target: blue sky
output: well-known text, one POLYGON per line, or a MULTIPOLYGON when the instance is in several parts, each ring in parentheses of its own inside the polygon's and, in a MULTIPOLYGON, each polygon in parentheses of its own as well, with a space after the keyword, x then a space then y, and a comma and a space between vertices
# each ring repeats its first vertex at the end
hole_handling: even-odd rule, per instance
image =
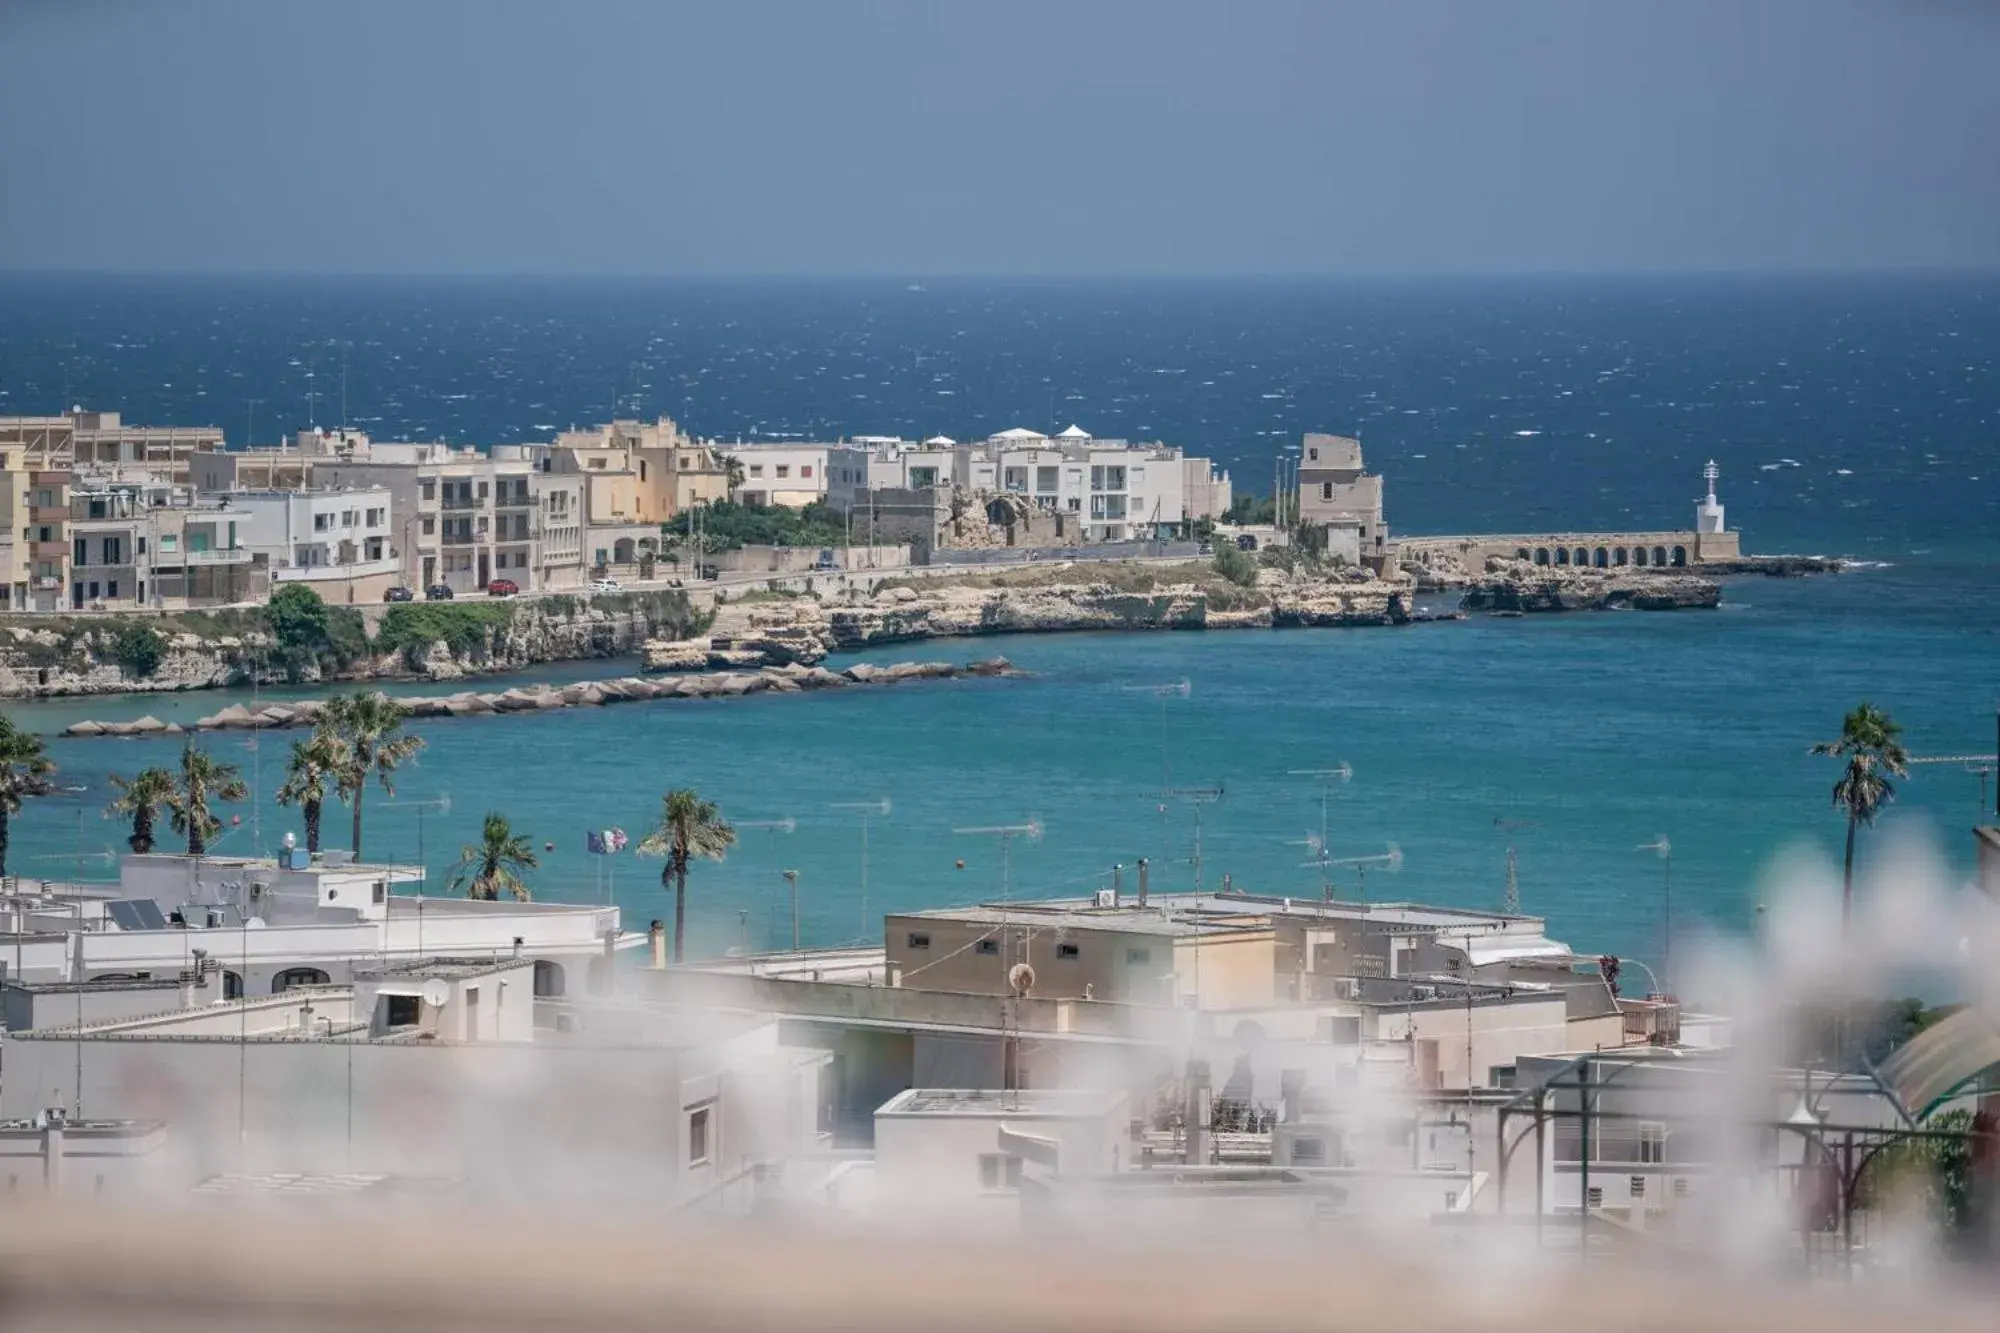
POLYGON ((1123 0, 970 2, 517 0, 0 0, 0 268, 35 270, 832 274, 1374 273, 1995 266, 2000 260, 2000 6, 1972 0, 1517 0, 1513 3, 1123 0))

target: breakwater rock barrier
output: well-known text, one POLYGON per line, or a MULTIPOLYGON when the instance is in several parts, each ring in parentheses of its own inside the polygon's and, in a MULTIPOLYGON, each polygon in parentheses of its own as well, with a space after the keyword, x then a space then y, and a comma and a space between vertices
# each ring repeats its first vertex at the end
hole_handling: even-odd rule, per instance
POLYGON ((1721 603, 1721 586, 1713 580, 1698 577, 1541 566, 1518 561, 1492 562, 1487 572, 1466 586, 1461 605, 1468 611, 1523 613, 1614 609, 1657 610, 1712 609, 1721 603))
MULTIPOLYGON (((855 665, 840 671, 804 665, 773 666, 750 671, 686 675, 669 680, 629 677, 496 692, 464 692, 440 696, 403 697, 396 700, 411 718, 451 718, 554 711, 651 700, 736 698, 763 693, 792 693, 971 677, 1011 677, 1024 675, 1005 658, 997 657, 960 664, 942 661, 855 665)), ((175 736, 195 732, 300 728, 314 726, 325 703, 308 699, 270 705, 254 710, 237 703, 184 727, 149 716, 130 722, 81 721, 68 726, 62 734, 69 737, 125 737, 175 736)))

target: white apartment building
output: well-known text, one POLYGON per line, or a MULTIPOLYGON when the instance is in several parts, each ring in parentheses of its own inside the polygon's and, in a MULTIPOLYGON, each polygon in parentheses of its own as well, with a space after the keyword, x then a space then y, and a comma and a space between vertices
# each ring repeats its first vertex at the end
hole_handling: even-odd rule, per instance
POLYGON ((1009 493, 1028 498, 1038 508, 1078 516, 1090 541, 1146 540, 1162 537, 1199 518, 1219 519, 1231 499, 1228 474, 1217 474, 1208 459, 1190 458, 1173 446, 1095 438, 1075 424, 1052 436, 1018 426, 964 445, 941 435, 914 445, 888 440, 869 453, 867 485, 876 489, 954 485, 968 489, 1009 493))
POLYGON ((870 454, 860 444, 772 444, 754 443, 717 446, 725 459, 734 460, 743 470, 737 498, 745 504, 797 508, 823 503, 843 512, 852 506, 856 496, 870 487, 870 454))
POLYGON ((238 533, 243 545, 266 560, 274 587, 296 582, 313 588, 328 603, 351 605, 382 600, 383 594, 402 579, 402 562, 396 550, 393 495, 387 484, 336 490, 250 490, 231 492, 224 497, 230 508, 245 514, 238 533))

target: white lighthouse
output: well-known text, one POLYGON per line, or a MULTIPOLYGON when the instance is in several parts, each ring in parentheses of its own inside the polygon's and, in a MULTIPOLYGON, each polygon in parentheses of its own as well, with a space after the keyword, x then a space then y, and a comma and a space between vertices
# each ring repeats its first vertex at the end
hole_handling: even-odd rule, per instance
POLYGON ((1698 535, 1710 536, 1723 534, 1726 530, 1724 507, 1718 500, 1715 487, 1720 473, 1717 464, 1711 459, 1705 465, 1703 473, 1706 483, 1706 495, 1697 505, 1695 529, 1698 535))

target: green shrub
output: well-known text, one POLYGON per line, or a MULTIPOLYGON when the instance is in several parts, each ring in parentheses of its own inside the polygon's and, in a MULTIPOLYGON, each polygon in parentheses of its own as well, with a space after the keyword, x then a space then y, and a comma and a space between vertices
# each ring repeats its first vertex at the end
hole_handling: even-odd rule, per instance
POLYGON ((507 603, 412 602, 392 604, 383 616, 374 645, 379 652, 402 652, 410 660, 425 654, 433 644, 443 642, 454 655, 464 656, 484 648, 488 631, 506 628, 513 620, 513 608, 507 603))
POLYGON ((128 679, 142 679, 153 676, 164 659, 168 646, 166 638, 151 625, 139 622, 127 622, 120 627, 114 646, 114 657, 128 679))
POLYGON ((315 656, 328 637, 329 609, 317 592, 301 583, 289 583, 281 586, 270 598, 265 608, 265 616, 280 651, 288 656, 315 656))
POLYGON ((1214 553, 1213 564, 1215 572, 1229 582, 1244 588, 1254 587, 1258 571, 1257 562, 1248 554, 1240 550, 1233 544, 1226 543, 1217 547, 1214 553))

